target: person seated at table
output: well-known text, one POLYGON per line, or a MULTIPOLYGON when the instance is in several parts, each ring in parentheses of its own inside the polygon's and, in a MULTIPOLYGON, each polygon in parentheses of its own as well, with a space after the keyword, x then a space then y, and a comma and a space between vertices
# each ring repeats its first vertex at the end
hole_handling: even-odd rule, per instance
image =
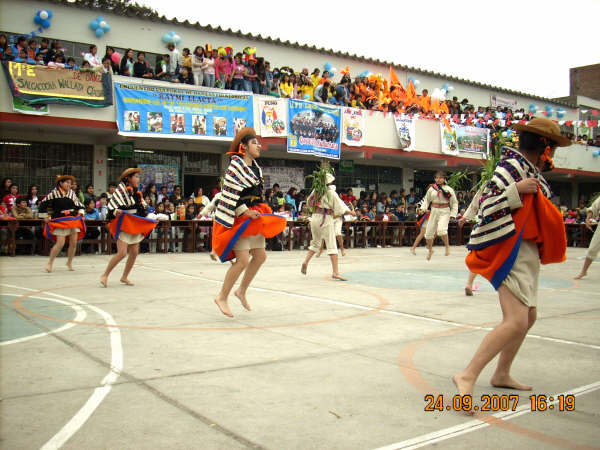
MULTIPOLYGON (((27 205, 27 197, 19 197, 16 201, 15 205, 12 209, 12 216, 18 220, 22 220, 33 219, 33 214, 31 210, 27 205)), ((33 234, 30 228, 21 227, 16 230, 15 238, 18 240, 33 240, 33 234)))
MULTIPOLYGON (((86 207, 84 215, 84 220, 102 220, 102 219, 98 211, 95 207, 96 202, 94 198, 88 196, 88 198, 84 205, 86 207)), ((86 229, 86 233, 84 237, 85 240, 96 240, 100 234, 100 231, 98 227, 93 227, 88 226, 86 229)), ((82 244, 82 251, 85 253, 91 253, 92 246, 88 244, 82 244)))

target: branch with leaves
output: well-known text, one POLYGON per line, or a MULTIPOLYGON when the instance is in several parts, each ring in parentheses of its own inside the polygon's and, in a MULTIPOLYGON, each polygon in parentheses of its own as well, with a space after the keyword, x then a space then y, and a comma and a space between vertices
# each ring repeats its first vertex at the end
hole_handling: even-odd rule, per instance
POLYGON ((307 200, 308 208, 311 214, 318 205, 318 203, 322 197, 327 196, 328 201, 330 198, 330 193, 327 184, 326 177, 328 173, 334 175, 334 169, 330 166, 329 161, 321 161, 319 169, 315 170, 312 174, 305 177, 306 180, 312 180, 312 191, 307 200))

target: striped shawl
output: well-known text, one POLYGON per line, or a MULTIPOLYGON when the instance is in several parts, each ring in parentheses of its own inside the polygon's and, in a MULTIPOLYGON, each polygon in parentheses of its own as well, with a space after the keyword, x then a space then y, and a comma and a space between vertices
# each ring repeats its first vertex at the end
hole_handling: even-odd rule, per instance
POLYGON ((262 180, 262 171, 258 165, 254 162, 259 169, 260 177, 256 177, 250 168, 240 156, 233 155, 229 166, 225 174, 224 182, 222 187, 221 196, 216 209, 215 216, 216 221, 227 228, 231 228, 234 224, 236 213, 236 208, 242 191, 246 188, 251 188, 260 184, 262 180))
POLYGON ((124 210, 137 209, 140 205, 143 209, 147 209, 147 205, 141 196, 140 192, 135 193, 130 192, 124 182, 121 182, 108 202, 107 207, 110 217, 114 217, 114 212, 118 209, 124 210), (135 195, 139 196, 138 200, 136 201, 135 195))
POLYGON ((71 189, 67 192, 62 191, 59 187, 55 187, 40 203, 40 213, 39 217, 43 217, 47 216, 46 212, 48 205, 48 203, 52 204, 53 200, 62 199, 68 199, 73 202, 73 206, 72 210, 78 210, 78 214, 83 215, 85 211, 85 207, 80 201, 75 192, 71 189))

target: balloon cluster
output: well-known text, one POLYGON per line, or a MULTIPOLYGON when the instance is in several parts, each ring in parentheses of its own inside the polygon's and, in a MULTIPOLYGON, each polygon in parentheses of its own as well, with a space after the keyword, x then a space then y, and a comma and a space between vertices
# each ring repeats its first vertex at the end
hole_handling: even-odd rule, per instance
POLYGON ((556 113, 558 118, 563 118, 565 115, 566 111, 562 108, 561 108, 556 111, 556 113))
POLYGON ((545 107, 545 111, 542 113, 547 117, 551 117, 554 110, 551 105, 546 105, 545 107))
POLYGON ((51 10, 38 10, 34 18, 34 22, 38 25, 43 29, 49 28, 51 24, 50 19, 52 18, 53 14, 51 10))
POLYGON ((442 90, 443 90, 447 93, 453 90, 455 88, 447 83, 446 83, 442 86, 442 90))
POLYGON ((600 156, 600 150, 595 150, 593 153, 593 157, 597 157, 600 156))
POLYGON ((174 32, 176 31, 170 31, 169 33, 165 33, 162 37, 162 41, 166 44, 173 43, 175 46, 180 43, 182 39, 179 35, 174 32))
POLYGON ((90 22, 90 27, 95 33, 97 37, 101 37, 110 30, 110 27, 103 17, 100 16, 90 22))
POLYGON ((420 84, 420 81, 411 76, 408 80, 410 81, 408 82, 412 82, 413 85, 416 86, 420 84))
POLYGON ((337 70, 335 67, 334 68, 330 62, 326 62, 323 67, 324 71, 330 72, 328 73, 332 76, 334 76, 336 74, 337 70))
POLYGON ((533 104, 530 104, 529 107, 529 112, 533 114, 535 114, 536 113, 538 109, 537 105, 533 104))
POLYGON ((359 76, 362 78, 368 77, 372 73, 368 70, 366 70, 362 72, 359 76))

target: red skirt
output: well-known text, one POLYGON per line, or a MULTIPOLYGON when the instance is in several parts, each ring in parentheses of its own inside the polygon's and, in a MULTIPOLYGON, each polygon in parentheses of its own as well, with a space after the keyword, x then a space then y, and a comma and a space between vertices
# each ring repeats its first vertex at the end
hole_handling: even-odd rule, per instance
POLYGON ((430 212, 428 211, 420 217, 417 221, 417 225, 420 229, 423 225, 424 221, 428 220, 430 216, 430 212))
POLYGON ((108 227, 114 239, 117 240, 121 231, 132 234, 142 234, 146 237, 153 231, 157 224, 157 221, 136 215, 123 211, 120 215, 109 222, 108 227))
POLYGON ((234 224, 230 229, 217 222, 213 222, 212 248, 218 256, 222 263, 235 258, 233 248, 236 243, 241 237, 262 235, 266 238, 271 238, 283 232, 287 224, 287 219, 273 214, 271 209, 265 202, 249 208, 258 211, 262 214, 258 219, 251 219, 244 215, 235 218, 234 224))
MULTIPOLYGON (((56 240, 54 234, 54 230, 59 229, 71 229, 78 228, 79 230, 77 239, 78 241, 82 240, 86 233, 86 227, 85 222, 82 216, 67 216, 59 218, 53 219, 49 222, 48 222, 44 228, 44 236, 53 242, 57 241, 56 240)), ((67 236, 67 241, 69 238, 67 236)))

